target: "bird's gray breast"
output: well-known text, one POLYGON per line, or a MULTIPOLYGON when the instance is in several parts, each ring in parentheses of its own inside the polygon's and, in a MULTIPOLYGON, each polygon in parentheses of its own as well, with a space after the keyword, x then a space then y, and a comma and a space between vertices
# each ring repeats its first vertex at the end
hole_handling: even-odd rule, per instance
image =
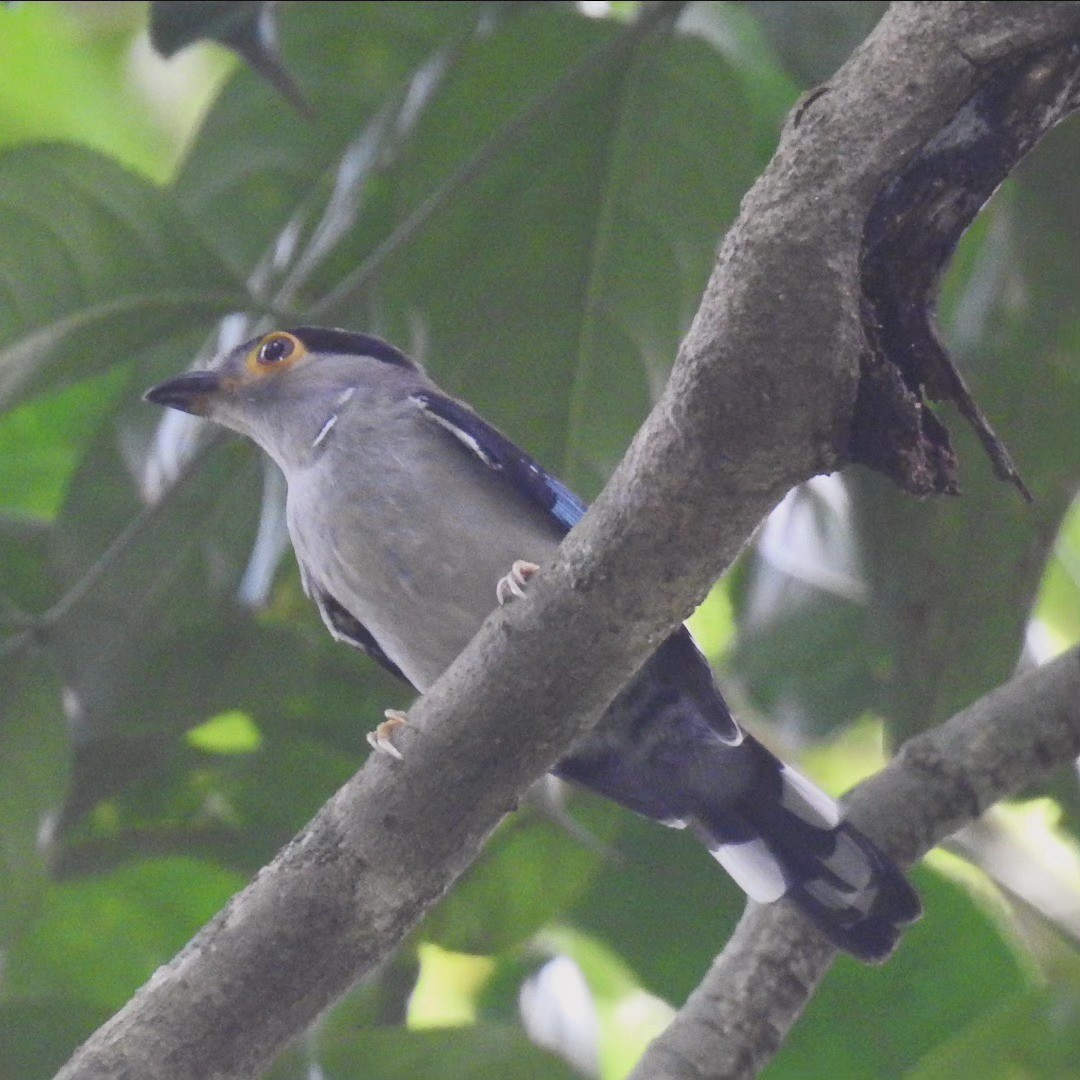
POLYGON ((466 645, 496 603, 495 585, 517 558, 540 562, 557 546, 558 539, 538 510, 525 503, 499 475, 474 457, 410 406, 398 410, 377 429, 344 415, 307 464, 289 471, 288 522, 296 553, 311 584, 328 592, 370 631, 385 652, 420 690, 426 689, 466 645))

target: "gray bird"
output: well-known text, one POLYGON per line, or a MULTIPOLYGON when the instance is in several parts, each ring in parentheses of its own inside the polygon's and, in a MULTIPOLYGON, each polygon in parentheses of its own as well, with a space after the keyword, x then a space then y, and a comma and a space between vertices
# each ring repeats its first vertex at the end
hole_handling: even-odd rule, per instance
MULTIPOLYGON (((526 581, 586 511, 575 495, 466 405, 442 393, 419 365, 379 338, 335 329, 299 327, 260 336, 220 356, 207 370, 189 372, 151 388, 146 400, 209 418, 254 440, 281 468, 288 483, 287 522, 304 585, 333 636, 364 651, 420 692, 425 692, 472 638, 497 602, 521 593, 526 581)), ((555 772, 665 825, 691 828, 749 896, 762 903, 789 896, 833 943, 865 960, 880 960, 894 950, 901 926, 920 916, 920 900, 904 876, 864 835, 843 820, 837 804, 737 725, 686 628, 669 637, 609 708, 595 729, 558 764, 555 772)), ((371 741, 391 754, 399 714, 390 713, 371 741)))

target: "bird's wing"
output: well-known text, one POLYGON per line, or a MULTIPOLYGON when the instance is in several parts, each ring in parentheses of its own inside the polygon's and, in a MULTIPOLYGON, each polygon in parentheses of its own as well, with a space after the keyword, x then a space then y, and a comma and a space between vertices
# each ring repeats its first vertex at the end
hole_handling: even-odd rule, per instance
MULTIPOLYGON (((465 405, 435 392, 423 391, 411 396, 423 414, 453 436, 461 447, 502 476, 520 496, 546 512, 553 524, 565 535, 581 518, 587 509, 584 502, 505 436, 465 405)), ((687 629, 683 627, 676 631, 659 649, 654 660, 662 666, 682 694, 695 702, 702 717, 723 740, 737 744, 742 738, 741 730, 731 715, 714 682, 708 663, 701 654, 687 629)))
POLYGON ((500 474, 522 498, 545 512, 555 528, 564 536, 584 515, 586 506, 576 495, 500 432, 481 418, 466 405, 433 391, 422 391, 410 396, 423 415, 452 435, 461 446, 490 469, 500 474))
POLYGON ((388 656, 370 631, 331 595, 320 588, 316 587, 311 589, 311 594, 316 603, 325 624, 335 639, 350 645, 364 652, 392 674, 412 687, 411 682, 388 656))

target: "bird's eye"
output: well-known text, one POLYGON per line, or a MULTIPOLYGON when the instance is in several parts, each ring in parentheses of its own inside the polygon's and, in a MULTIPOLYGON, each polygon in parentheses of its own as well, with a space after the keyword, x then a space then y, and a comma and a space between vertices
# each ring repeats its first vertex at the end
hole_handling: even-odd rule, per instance
POLYGON ((279 335, 269 338, 263 342, 258 351, 258 363, 266 365, 271 365, 288 358, 294 351, 295 345, 291 337, 284 335, 279 335))

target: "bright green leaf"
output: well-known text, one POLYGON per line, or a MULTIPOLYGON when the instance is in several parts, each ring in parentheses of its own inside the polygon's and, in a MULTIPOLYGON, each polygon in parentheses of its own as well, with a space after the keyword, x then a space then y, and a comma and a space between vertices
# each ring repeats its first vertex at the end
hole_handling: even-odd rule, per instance
POLYGON ((188 731, 186 738, 189 745, 212 754, 247 754, 259 749, 263 740, 257 725, 249 715, 239 710, 231 710, 214 717, 188 731))

